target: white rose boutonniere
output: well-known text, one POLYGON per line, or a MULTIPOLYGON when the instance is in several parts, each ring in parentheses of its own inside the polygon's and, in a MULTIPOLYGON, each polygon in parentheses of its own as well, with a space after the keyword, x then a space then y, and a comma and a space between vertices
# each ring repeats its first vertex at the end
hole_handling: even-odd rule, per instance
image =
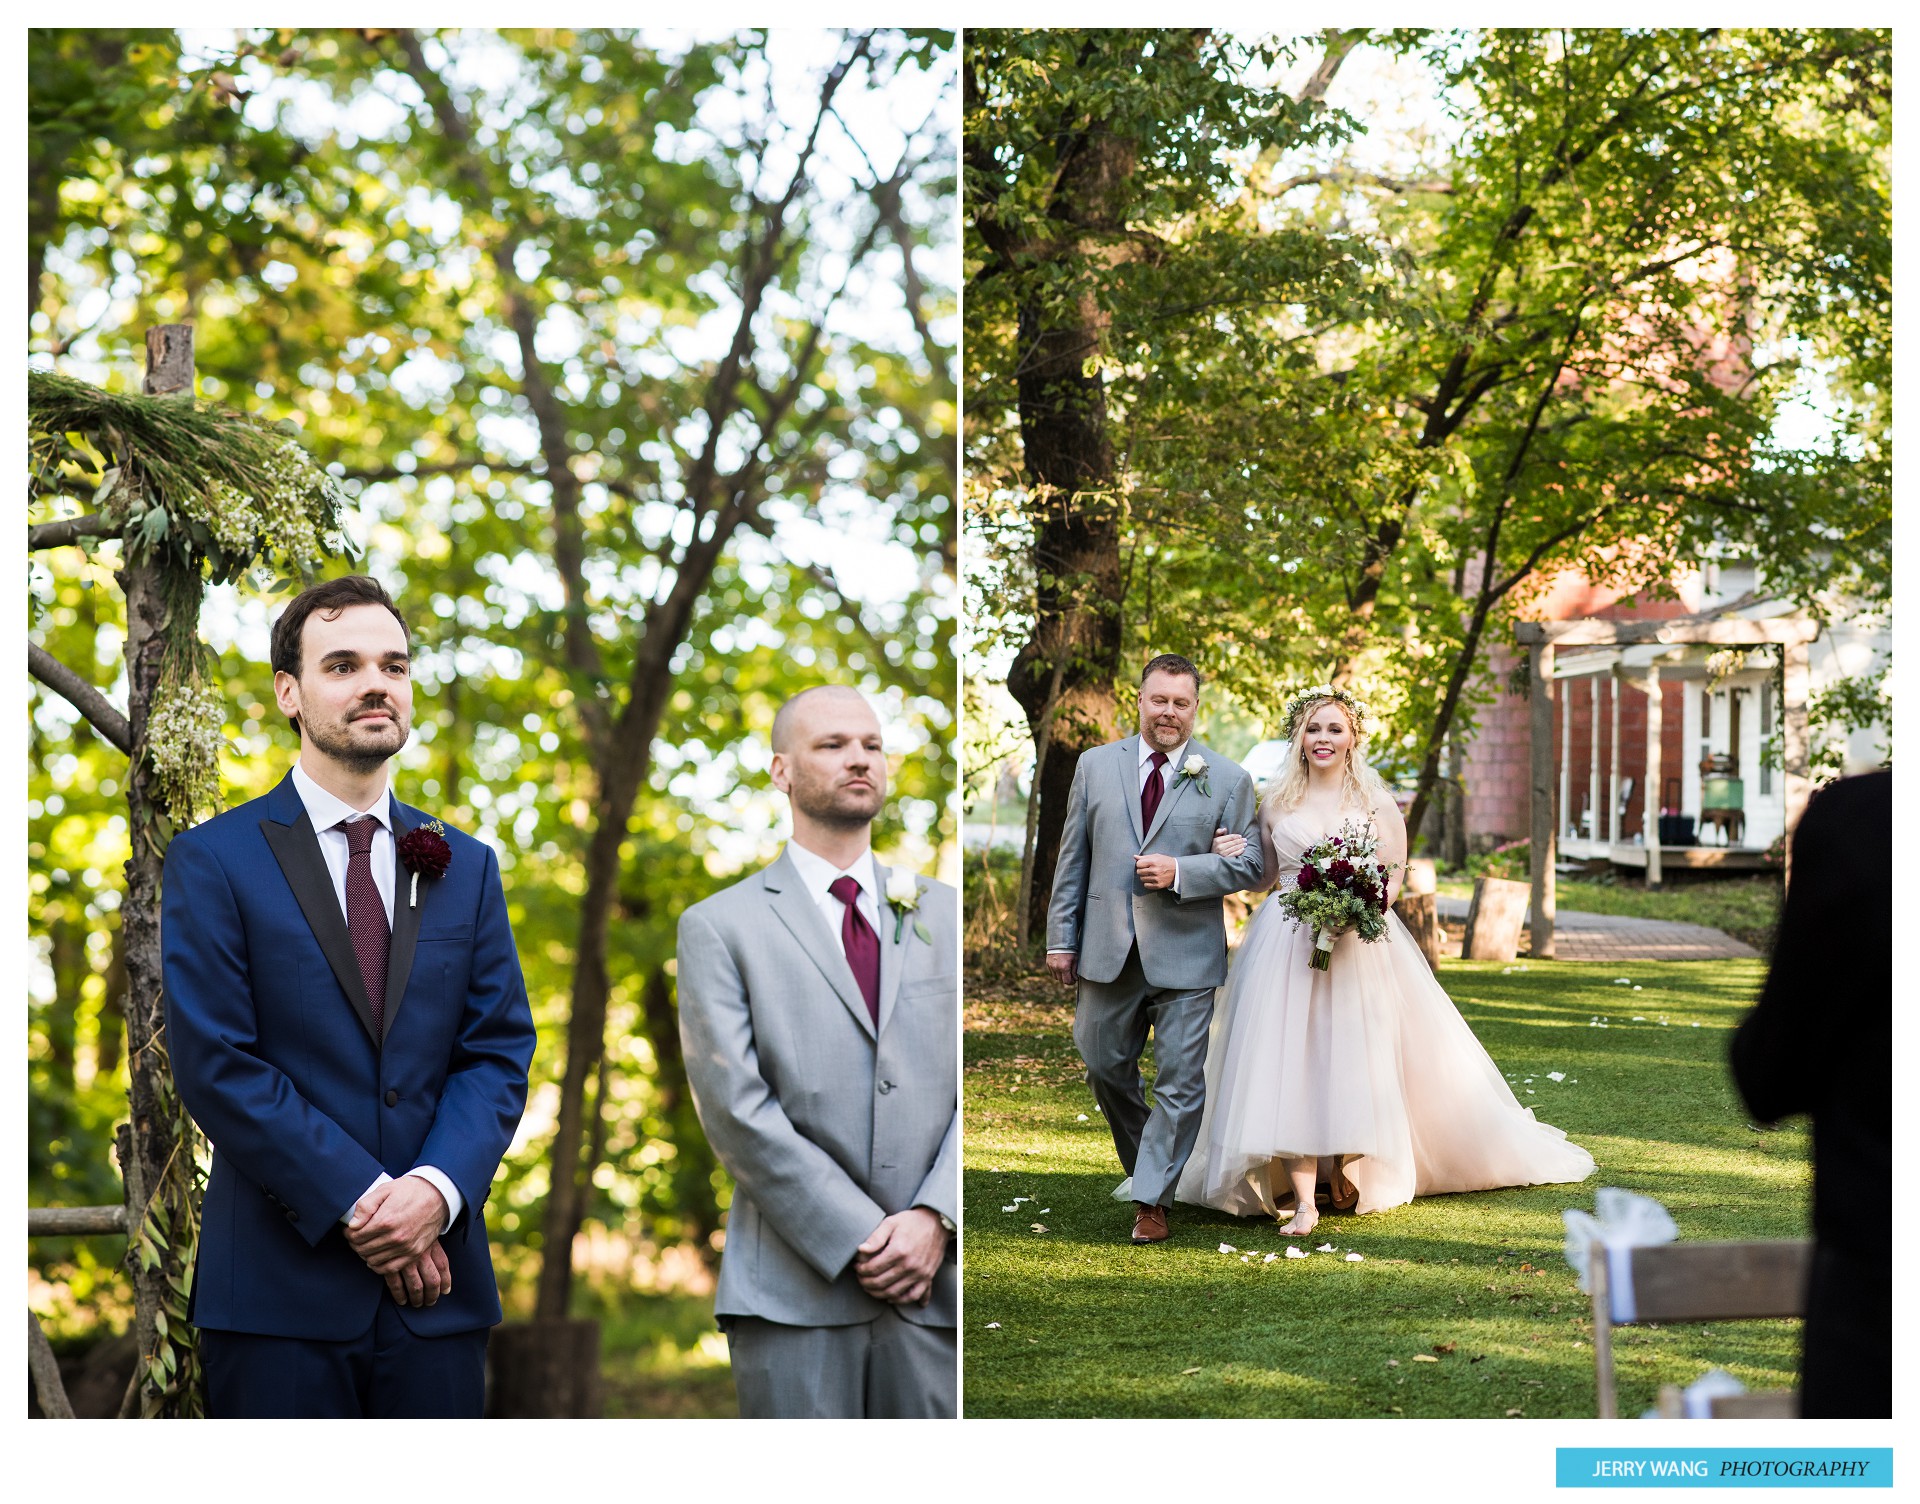
MULTIPOLYGON (((889 873, 884 896, 887 903, 895 912, 896 919, 895 944, 900 942, 908 916, 917 910, 921 892, 916 874, 902 870, 895 870, 889 873)), ((913 924, 914 934, 931 945, 931 935, 924 923, 917 920, 913 924)))
POLYGON ((1176 784, 1190 780, 1195 783, 1203 796, 1210 798, 1211 794, 1208 778, 1208 765, 1203 757, 1196 753, 1188 756, 1184 761, 1176 778, 1176 784))

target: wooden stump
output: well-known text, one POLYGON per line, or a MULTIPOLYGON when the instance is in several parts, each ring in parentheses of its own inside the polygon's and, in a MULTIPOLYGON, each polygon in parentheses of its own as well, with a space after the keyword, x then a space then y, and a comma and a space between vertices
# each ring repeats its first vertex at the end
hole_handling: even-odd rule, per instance
POLYGON ((1406 926, 1431 969, 1436 971, 1441 947, 1441 933, 1437 915, 1436 894, 1407 891, 1393 902, 1393 910, 1406 926))
POLYGON ((1463 959, 1509 961, 1516 958, 1521 928, 1530 897, 1529 884, 1491 877, 1477 879, 1467 919, 1462 952, 1463 959))
POLYGON ((492 1331, 488 1356, 490 1379, 487 1413, 495 1418, 600 1418, 603 1410, 600 1383, 600 1334, 595 1319, 506 1323, 492 1331))

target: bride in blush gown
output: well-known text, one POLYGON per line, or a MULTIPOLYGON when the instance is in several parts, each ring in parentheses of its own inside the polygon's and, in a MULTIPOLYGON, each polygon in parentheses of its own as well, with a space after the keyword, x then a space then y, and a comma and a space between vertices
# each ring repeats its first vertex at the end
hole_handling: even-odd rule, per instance
MULTIPOLYGON (((1255 911, 1236 956, 1210 1046, 1200 1141, 1178 1183, 1176 1198, 1246 1216, 1294 1213, 1280 1231, 1304 1237, 1316 1225, 1315 1184, 1327 1180, 1335 1208, 1365 1213, 1406 1203, 1417 1195, 1583 1180, 1596 1168, 1590 1154, 1523 1106, 1437 981, 1404 923, 1389 911, 1387 938, 1369 944, 1346 932, 1335 941, 1327 972, 1309 967, 1312 933, 1273 901, 1255 911)), ((1372 820, 1382 862, 1405 863, 1405 824, 1385 785, 1364 759, 1365 707, 1348 692, 1323 686, 1295 697, 1287 707, 1288 766, 1265 801, 1260 823, 1267 872, 1292 887, 1305 850, 1350 820, 1372 820)), ((1215 851, 1237 855, 1241 838, 1221 834, 1215 851)))

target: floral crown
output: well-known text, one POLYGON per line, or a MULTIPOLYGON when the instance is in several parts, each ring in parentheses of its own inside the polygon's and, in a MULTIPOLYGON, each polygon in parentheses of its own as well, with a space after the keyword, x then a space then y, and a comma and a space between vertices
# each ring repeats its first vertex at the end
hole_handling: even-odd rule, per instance
POLYGON ((1351 716, 1356 737, 1363 737, 1369 714, 1366 704, 1348 690, 1323 684, 1300 691, 1288 700, 1283 710, 1284 739, 1290 741, 1294 739, 1300 721, 1310 706, 1327 701, 1333 701, 1341 704, 1351 716))

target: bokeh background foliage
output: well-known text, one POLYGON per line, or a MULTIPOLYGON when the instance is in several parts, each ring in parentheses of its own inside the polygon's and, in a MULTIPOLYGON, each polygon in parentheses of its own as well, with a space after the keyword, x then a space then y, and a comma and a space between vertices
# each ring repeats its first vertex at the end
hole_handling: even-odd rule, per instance
MULTIPOLYGON (((395 774, 401 796, 496 844, 541 1037, 530 1110, 488 1208, 509 1312, 533 1311, 559 1158, 579 1179, 567 1308, 611 1316, 608 1339, 653 1372, 723 1352, 687 1312, 705 1299, 730 1190, 700 1136, 677 1064, 671 947, 679 910, 775 853, 783 812, 765 788, 765 735, 779 701, 812 682, 853 681, 880 702, 894 758, 894 793, 875 836, 882 853, 930 872, 956 868, 952 752, 956 341, 952 37, 938 32, 642 34, 546 28, 509 32, 46 30, 29 33, 29 363, 113 390, 137 390, 145 328, 193 322, 201 395, 290 428, 342 487, 352 558, 329 558, 319 572, 371 569, 396 592, 416 636, 416 733, 395 774), (580 955, 596 909, 605 947, 596 1030, 592 971, 580 955), (555 1146, 571 1059, 577 1142, 555 1146)), ((125 1091, 119 924, 126 762, 57 696, 33 684, 28 701, 30 1196, 35 1204, 106 1204, 121 1198, 108 1146, 125 1091)), ((271 788, 298 746, 271 703, 265 629, 296 582, 261 571, 210 589, 202 618, 210 684, 225 700, 220 797, 231 804, 271 788)), ((124 705, 119 540, 91 538, 29 558, 30 637, 124 705)), ((125 1323, 110 1240, 35 1243, 29 1297, 51 1331, 77 1341, 125 1323)), ((32 523, 85 512, 83 488, 41 498, 32 523)))

